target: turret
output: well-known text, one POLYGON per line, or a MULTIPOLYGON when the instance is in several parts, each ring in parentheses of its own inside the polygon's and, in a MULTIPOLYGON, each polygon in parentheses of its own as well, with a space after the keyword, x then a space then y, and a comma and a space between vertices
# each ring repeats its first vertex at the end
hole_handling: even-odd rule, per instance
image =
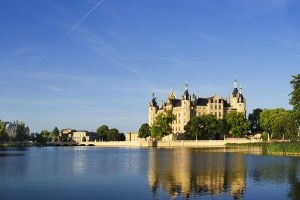
MULTIPOLYGON (((191 116, 191 105, 190 96, 188 90, 188 85, 186 82, 185 87, 185 89, 184 93, 182 97, 182 105, 181 103, 182 108, 183 124, 183 126, 186 125, 189 120, 190 120, 191 116)), ((182 128, 183 130, 183 127, 182 128)))
POLYGON ((184 100, 189 100, 190 98, 188 90, 188 85, 186 82, 185 87, 185 89, 183 97, 184 100))
POLYGON ((156 114, 158 110, 158 106, 156 100, 155 94, 153 92, 152 95, 152 99, 150 103, 149 104, 149 112, 148 112, 149 114, 148 119, 149 117, 148 122, 149 123, 147 124, 152 125, 153 122, 155 118, 156 114))
POLYGON ((235 76, 234 84, 234 88, 232 94, 233 97, 236 97, 238 93, 237 84, 237 80, 235 76))

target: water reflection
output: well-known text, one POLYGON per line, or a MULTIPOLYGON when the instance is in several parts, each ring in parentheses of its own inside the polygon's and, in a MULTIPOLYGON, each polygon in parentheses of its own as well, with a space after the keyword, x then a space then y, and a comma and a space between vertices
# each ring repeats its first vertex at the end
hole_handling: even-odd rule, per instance
MULTIPOLYGON (((299 198, 299 190, 300 186, 298 178, 299 174, 298 164, 299 158, 292 158, 276 156, 262 156, 263 149, 253 149, 255 154, 260 154, 261 156, 256 156, 246 151, 242 151, 238 153, 229 153, 222 149, 215 151, 184 148, 164 149, 156 149, 154 148, 149 150, 149 160, 148 177, 149 185, 154 198, 162 191, 167 192, 172 199, 178 196, 182 196, 186 198, 208 195, 216 197, 224 195, 233 199, 242 199, 246 191, 247 177, 252 179, 255 185, 249 186, 250 190, 258 185, 262 185, 262 189, 269 183, 269 187, 275 188, 281 184, 285 184, 288 179, 291 184, 291 191, 288 196, 294 199, 299 198), (295 159, 292 163, 290 159, 295 159)), ((248 196, 254 195, 247 193, 248 196)))
POLYGON ((198 152, 197 150, 187 149, 151 149, 149 155, 149 183, 154 197, 159 187, 168 191, 171 198, 181 195, 186 197, 195 196, 195 195, 199 196, 208 194, 217 195, 221 194, 225 192, 230 192, 235 199, 240 199, 245 190, 246 182, 246 167, 245 156, 241 154, 230 154, 207 152, 198 152))
POLYGON ((266 155, 262 148, 243 148, 233 149, 227 148, 207 149, 183 148, 108 148, 86 147, 33 147, 19 150, 21 149, 8 148, 0 152, 0 177, 0 188, 2 188, 0 199, 35 199, 32 195, 39 195, 46 198, 39 199, 66 199, 67 197, 81 199, 119 199, 217 199, 300 199, 300 157, 274 156, 266 155), (19 193, 15 193, 14 188, 18 188, 19 193))

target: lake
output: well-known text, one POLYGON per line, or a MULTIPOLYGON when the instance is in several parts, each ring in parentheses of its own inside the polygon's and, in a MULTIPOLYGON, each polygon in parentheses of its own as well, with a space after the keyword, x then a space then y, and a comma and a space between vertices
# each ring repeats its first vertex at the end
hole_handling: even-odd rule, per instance
POLYGON ((146 199, 238 199, 300 199, 300 157, 278 156, 266 155, 261 148, 241 148, 235 149, 227 148, 114 148, 72 146, 60 147, 45 147, 9 148, 0 150, 0 200, 13 199, 41 199, 46 200, 73 199, 146 199))

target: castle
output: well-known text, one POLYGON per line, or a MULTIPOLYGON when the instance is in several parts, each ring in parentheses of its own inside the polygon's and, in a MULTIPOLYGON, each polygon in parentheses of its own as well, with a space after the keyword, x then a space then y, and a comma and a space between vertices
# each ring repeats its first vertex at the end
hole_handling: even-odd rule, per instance
POLYGON ((206 98, 198 97, 194 94, 190 95, 188 89, 188 84, 185 84, 185 89, 183 94, 179 100, 175 95, 172 89, 166 101, 161 103, 160 107, 157 103, 156 98, 154 92, 152 95, 152 99, 149 105, 149 125, 151 126, 154 121, 156 116, 166 110, 171 110, 176 117, 172 124, 172 130, 173 134, 180 134, 184 133, 184 127, 193 116, 200 116, 206 114, 211 114, 215 115, 218 119, 222 119, 226 113, 233 112, 233 111, 238 112, 244 113, 246 116, 246 100, 242 93, 242 88, 237 89, 237 81, 235 77, 233 91, 227 99, 223 99, 223 98, 216 95, 206 98))

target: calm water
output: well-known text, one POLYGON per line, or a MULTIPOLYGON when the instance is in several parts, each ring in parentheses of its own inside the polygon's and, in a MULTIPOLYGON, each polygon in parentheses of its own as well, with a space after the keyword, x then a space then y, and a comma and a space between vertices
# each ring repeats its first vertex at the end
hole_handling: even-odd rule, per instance
POLYGON ((41 199, 45 200, 74 199, 177 199, 294 199, 300 199, 300 158, 295 157, 273 156, 262 155, 261 149, 256 149, 252 152, 239 151, 235 152, 228 149, 217 149, 169 148, 110 148, 88 147, 33 147, 24 149, 10 148, 0 151, 0 199, 41 199))

